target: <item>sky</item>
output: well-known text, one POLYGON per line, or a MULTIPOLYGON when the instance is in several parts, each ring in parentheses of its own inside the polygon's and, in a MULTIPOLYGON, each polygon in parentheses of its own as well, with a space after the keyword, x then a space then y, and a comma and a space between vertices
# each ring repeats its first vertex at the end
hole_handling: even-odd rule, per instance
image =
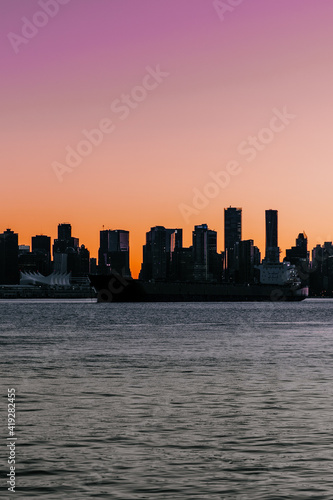
POLYGON ((19 233, 19 244, 31 244, 31 235, 46 234, 56 238, 58 223, 71 222, 74 235, 97 257, 100 229, 125 229, 130 231, 131 268, 134 278, 139 272, 146 231, 156 225, 184 228, 184 245, 190 245, 194 225, 205 223, 218 232, 218 251, 223 250, 223 209, 229 206, 243 207, 243 239, 252 239, 264 254, 265 236, 265 209, 276 209, 279 213, 279 245, 283 253, 293 245, 299 232, 306 231, 310 247, 333 239, 330 206, 333 175, 332 163, 331 114, 333 79, 333 2, 326 0, 242 0, 38 0, 16 0, 2 3, 0 56, 2 68, 1 86, 1 166, 0 233, 8 227, 19 233))

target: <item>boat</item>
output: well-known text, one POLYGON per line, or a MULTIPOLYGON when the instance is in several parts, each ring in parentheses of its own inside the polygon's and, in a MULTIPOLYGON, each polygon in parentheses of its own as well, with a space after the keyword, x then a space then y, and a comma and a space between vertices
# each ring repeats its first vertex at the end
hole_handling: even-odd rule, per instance
POLYGON ((96 290, 98 302, 212 302, 235 301, 303 301, 308 295, 308 288, 300 286, 299 280, 282 284, 265 284, 261 283, 251 284, 237 284, 202 282, 186 282, 146 281, 136 279, 126 278, 116 273, 105 275, 89 275, 91 286, 96 290))

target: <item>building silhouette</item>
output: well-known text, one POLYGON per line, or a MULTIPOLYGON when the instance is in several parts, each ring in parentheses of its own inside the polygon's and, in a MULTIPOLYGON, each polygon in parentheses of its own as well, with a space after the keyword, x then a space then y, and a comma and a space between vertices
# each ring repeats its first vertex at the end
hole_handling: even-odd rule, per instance
POLYGON ((229 206, 231 207, 224 209, 224 233, 225 249, 226 251, 234 248, 235 243, 241 241, 242 237, 242 209, 233 207, 229 206))
POLYGON ((296 240, 296 245, 286 250, 286 256, 284 259, 285 262, 289 262, 296 267, 296 271, 302 282, 302 286, 307 286, 309 283, 309 275, 310 271, 309 260, 309 253, 307 247, 307 237, 304 232, 299 234, 296 240))
POLYGON ((65 241, 69 241, 71 237, 71 233, 72 227, 71 229, 71 224, 67 223, 63 223, 58 225, 58 240, 65 241))
POLYGON ((129 277, 131 276, 129 264, 129 232, 124 230, 114 230, 108 229, 100 231, 100 245, 98 255, 98 270, 100 274, 115 272, 125 277, 129 277))
POLYGON ((79 239, 72 236, 72 229, 70 224, 66 223, 58 224, 58 238, 54 240, 53 249, 53 271, 61 273, 71 273, 78 276, 80 267, 79 258, 79 239))
POLYGON ((10 285, 14 285, 19 283, 20 276, 19 272, 18 255, 19 250, 18 241, 18 234, 13 232, 8 228, 4 233, 0 234, 0 284, 10 285))
POLYGON ((199 281, 221 281, 222 277, 222 256, 217 253, 217 232, 209 229, 207 224, 196 225, 192 234, 192 241, 194 268, 194 280, 199 281))
POLYGON ((50 256, 51 254, 51 237, 44 235, 37 235, 32 237, 32 252, 39 251, 41 251, 50 256))
POLYGON ((241 241, 242 237, 242 208, 230 207, 224 210, 224 243, 225 248, 224 255, 224 266, 225 270, 224 275, 226 281, 235 281, 236 262, 235 261, 234 249, 235 245, 241 241))
POLYGON ((88 249, 82 244, 80 247, 78 252, 79 256, 79 274, 82 276, 86 276, 89 274, 90 270, 90 253, 88 249))
POLYGON ((32 253, 36 258, 39 262, 38 268, 39 267, 38 271, 45 276, 51 273, 51 237, 44 235, 37 235, 32 237, 32 253))
POLYGON ((278 245, 278 210, 265 210, 266 234, 266 244, 265 259, 266 263, 279 263, 279 255, 280 251, 278 245))
POLYGON ((93 257, 91 258, 90 259, 90 273, 93 274, 98 274, 97 259, 93 257))
POLYGON ((53 257, 57 253, 66 253, 67 249, 71 248, 77 251, 79 246, 79 239, 71 236, 72 229, 70 224, 66 223, 58 224, 58 238, 54 240, 53 251, 53 257))
POLYGON ((179 252, 182 248, 182 229, 169 229, 162 226, 156 226, 151 228, 149 232, 146 233, 146 243, 143 247, 143 261, 140 273, 140 279, 147 281, 152 280, 171 280, 172 277, 177 278, 175 275, 178 261, 175 258, 175 254, 179 255, 179 252))
POLYGON ((312 251, 312 258, 311 267, 309 275, 309 282, 311 295, 316 296, 333 296, 333 246, 332 242, 325 242, 322 246, 318 244, 312 251))
POLYGON ((286 256, 284 260, 289 262, 297 266, 301 261, 308 263, 309 259, 309 253, 307 247, 307 237, 304 232, 299 234, 296 240, 296 245, 286 250, 286 256))
POLYGON ((192 246, 187 248, 184 247, 180 248, 175 248, 172 254, 170 277, 170 281, 191 282, 194 280, 194 267, 193 250, 192 246))
POLYGON ((259 248, 255 246, 253 240, 243 240, 235 244, 234 249, 235 270, 234 279, 236 283, 247 284, 251 283, 258 282, 260 277, 259 272, 256 268, 256 266, 259 266, 261 258, 259 248))

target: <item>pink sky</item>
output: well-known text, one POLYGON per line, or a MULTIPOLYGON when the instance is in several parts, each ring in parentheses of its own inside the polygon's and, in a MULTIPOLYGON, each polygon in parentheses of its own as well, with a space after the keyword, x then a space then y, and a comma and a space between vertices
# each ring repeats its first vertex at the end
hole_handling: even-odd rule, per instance
POLYGON ((194 224, 206 223, 219 232, 219 249, 223 250, 223 208, 230 205, 243 207, 243 238, 252 238, 264 250, 264 209, 279 209, 279 238, 282 249, 292 246, 298 233, 305 230, 312 245, 333 239, 329 205, 333 175, 331 166, 332 148, 330 115, 333 83, 333 3, 327 0, 316 2, 305 0, 270 2, 266 0, 244 0, 221 20, 211 0, 72 0, 60 6, 57 14, 38 29, 35 36, 17 47, 17 55, 8 37, 9 32, 22 36, 23 16, 31 21, 42 8, 37 0, 18 0, 4 3, 0 23, 3 42, 0 47, 2 64, 1 93, 2 120, 0 230, 10 227, 19 233, 21 244, 30 244, 31 235, 42 233, 55 237, 58 222, 72 222, 74 232, 96 257, 101 227, 128 229, 131 234, 132 270, 137 273, 141 260, 145 233, 154 224, 184 228, 185 243, 189 245, 194 224), (116 129, 91 151, 74 170, 64 175, 60 183, 52 167, 54 161, 65 163, 66 146, 76 147, 83 138, 82 129, 95 129, 103 118, 111 119, 116 129), (193 206, 193 188, 203 191, 210 179, 209 173, 221 171, 232 159, 239 163, 241 170, 205 207, 185 221, 179 208, 183 204, 193 206), (250 161, 237 150, 240 144, 269 126, 275 108, 285 108, 296 117, 250 161), (142 84, 148 68, 159 66, 167 75, 123 121, 110 107, 112 103, 142 84))

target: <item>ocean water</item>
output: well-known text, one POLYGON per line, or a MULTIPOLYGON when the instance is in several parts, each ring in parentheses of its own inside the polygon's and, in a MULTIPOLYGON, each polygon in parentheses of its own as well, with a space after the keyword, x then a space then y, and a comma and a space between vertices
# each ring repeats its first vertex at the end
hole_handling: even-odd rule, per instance
POLYGON ((0 300, 0 376, 2 391, 0 414, 2 456, 0 498, 88 499, 92 498, 177 500, 186 499, 333 499, 333 299, 309 299, 300 303, 193 303, 161 304, 97 304, 91 300, 0 300), (6 482, 8 470, 6 445, 7 387, 16 389, 16 494, 8 492, 6 482))

